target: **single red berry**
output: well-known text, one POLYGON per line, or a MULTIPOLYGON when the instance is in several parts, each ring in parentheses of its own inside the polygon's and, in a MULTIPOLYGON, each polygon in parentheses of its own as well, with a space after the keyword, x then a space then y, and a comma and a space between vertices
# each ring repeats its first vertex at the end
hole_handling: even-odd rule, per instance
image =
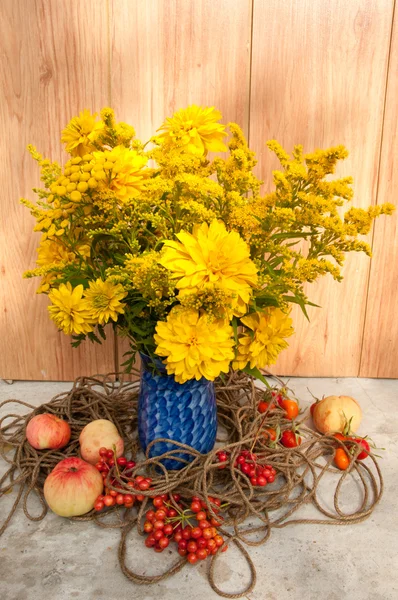
POLYGON ((165 549, 169 544, 169 539, 166 537, 162 537, 158 542, 159 546, 163 549, 165 549))
POLYGON ((207 528, 210 527, 211 523, 206 519, 202 519, 204 520, 199 521, 199 528, 202 530, 207 528))
POLYGON ((158 541, 163 537, 164 537, 163 531, 161 529, 157 529, 159 530, 154 531, 153 535, 155 540, 158 541))
POLYGON ((187 559, 190 564, 194 564, 198 561, 198 557, 196 553, 188 553, 187 558, 187 559))
POLYGON ((139 485, 140 490, 145 491, 149 489, 150 485, 150 483, 148 481, 144 480, 140 482, 139 485))
POLYGON ((204 539, 206 538, 200 537, 197 541, 198 548, 204 548, 208 547, 208 541, 211 541, 209 540, 204 539))
POLYGON ((199 548, 196 553, 199 560, 203 560, 207 558, 208 554, 208 552, 206 548, 199 548))
POLYGON ((165 524, 163 520, 156 520, 153 522, 153 526, 154 530, 156 530, 163 529, 163 528, 165 524))
POLYGON ((212 528, 209 527, 202 530, 202 535, 205 539, 209 539, 213 537, 213 533, 212 528))
POLYGON ((191 504, 191 510, 196 513, 198 513, 200 512, 202 507, 201 508, 201 503, 197 501, 193 501, 191 504))
POLYGON ((126 466, 127 462, 127 460, 124 456, 117 458, 117 464, 122 467, 126 466))
POLYGON ((163 529, 164 534, 168 536, 172 535, 173 531, 173 526, 170 524, 166 524, 163 529))
POLYGON ((257 477, 257 485, 261 487, 266 486, 267 484, 267 478, 261 475, 257 477))
POLYGON ((276 477, 272 474, 270 475, 269 475, 267 479, 268 483, 270 483, 274 482, 275 478, 276 477))
MULTIPOLYGON (((178 543, 183 539, 181 531, 176 531, 174 534, 173 539, 178 543)), ((186 541, 185 539, 184 541, 186 541)))
MULTIPOLYGON (((107 457, 107 453, 108 451, 105 447, 101 447, 99 450, 99 456, 103 457, 107 457)), ((113 457, 113 452, 112 455, 113 457)))
POLYGON ((136 465, 137 464, 133 461, 127 461, 126 465, 126 469, 129 470, 133 469, 136 465))
POLYGON ((186 526, 182 531, 182 535, 183 539, 188 540, 191 538, 192 531, 192 527, 188 526, 186 526))
POLYGON ((178 551, 179 555, 183 557, 187 555, 187 551, 186 549, 178 548, 178 551))
POLYGON ((151 522, 147 521, 144 522, 143 528, 146 533, 151 533, 153 530, 153 524, 151 522))
POLYGON ((175 509, 171 508, 167 510, 167 517, 172 518, 176 517, 178 513, 177 512, 175 509))
POLYGON ((105 495, 103 501, 104 505, 108 507, 113 506, 115 503, 115 499, 110 495, 105 495))
POLYGON ((217 534, 214 538, 215 544, 216 542, 217 547, 220 547, 224 542, 224 540, 222 536, 218 535, 217 534))
POLYGON ((124 497, 124 501, 125 505, 132 504, 134 504, 135 499, 133 495, 129 494, 125 494, 124 497))
POLYGON ((124 494, 117 494, 116 498, 115 496, 116 502, 116 504, 121 505, 125 504, 124 503, 124 494))
POLYGON ((200 527, 194 527, 191 532, 191 537, 194 539, 199 539, 202 535, 202 531, 200 527))
POLYGON ((251 483, 253 486, 257 486, 258 484, 257 477, 253 476, 250 479, 251 483))
POLYGON ((199 521, 205 519, 206 519, 206 513, 203 511, 199 511, 196 515, 196 519, 199 521))
POLYGON ((159 496, 156 496, 153 500, 153 505, 157 508, 163 507, 164 505, 163 499, 159 496))
POLYGON ((167 515, 166 510, 163 509, 159 509, 155 512, 155 516, 156 520, 165 520, 165 519, 167 515))
POLYGON ((114 457, 114 453, 113 450, 108 449, 106 453, 106 457, 112 459, 114 457))
POLYGON ((145 541, 145 545, 148 547, 151 547, 155 545, 156 541, 153 535, 149 535, 146 539, 145 541))
POLYGON ((203 540, 206 542, 206 546, 210 551, 215 548, 217 548, 217 546, 216 542, 214 538, 211 538, 207 540, 203 540))
POLYGON ((196 542, 192 540, 190 541, 189 541, 187 545, 187 549, 189 553, 194 553, 197 551, 198 547, 196 542))
POLYGON ((155 512, 152 510, 148 510, 146 513, 146 518, 148 521, 152 521, 155 520, 155 512))
POLYGON ((182 549, 187 549, 187 547, 188 541, 185 539, 181 539, 178 543, 178 547, 182 549))
POLYGON ((94 506, 94 510, 99 511, 101 511, 104 507, 105 506, 103 501, 97 501, 94 506))

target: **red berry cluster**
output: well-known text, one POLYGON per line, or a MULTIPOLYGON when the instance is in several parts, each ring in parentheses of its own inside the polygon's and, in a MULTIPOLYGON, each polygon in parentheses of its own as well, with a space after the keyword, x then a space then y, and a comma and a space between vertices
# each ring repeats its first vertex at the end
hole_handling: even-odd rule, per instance
MULTIPOLYGON (((123 489, 115 478, 109 480, 110 485, 115 488, 120 488, 117 490, 105 487, 105 493, 97 497, 94 507, 95 511, 101 511, 104 507, 108 507, 116 505, 123 505, 127 508, 131 508, 136 500, 140 501, 144 501, 144 495, 135 492, 145 491, 149 489, 153 479, 139 475, 124 484, 131 489, 131 493, 127 492, 123 489)), ((131 471, 135 468, 136 464, 134 461, 130 461, 123 457, 116 458, 113 450, 102 448, 99 450, 100 460, 95 466, 100 471, 104 481, 105 481, 112 467, 116 466, 118 474, 128 477, 131 471)))
POLYGON ((263 487, 270 483, 274 482, 276 474, 276 470, 270 465, 260 465, 256 463, 257 458, 256 455, 247 450, 242 450, 236 459, 235 463, 235 467, 240 469, 243 473, 249 477, 252 485, 255 486, 263 487))
MULTIPOLYGON (((144 531, 149 534, 145 540, 145 544, 148 548, 153 547, 156 552, 162 552, 169 544, 174 532, 174 529, 171 520, 178 516, 178 511, 168 503, 169 497, 168 493, 153 497, 153 503, 155 510, 148 510, 146 513, 146 520, 143 526, 144 531)), ((179 504, 180 496, 176 494, 172 496, 178 505, 182 510, 182 506, 179 504)))
MULTIPOLYGON (((221 516, 216 519, 208 513, 206 504, 198 497, 193 497, 191 502, 190 509, 194 515, 187 516, 187 511, 182 511, 179 494, 173 496, 178 505, 178 509, 173 508, 167 501, 167 494, 153 498, 154 507, 158 510, 147 510, 144 531, 149 534, 145 541, 146 547, 153 547, 155 551, 162 552, 169 544, 171 539, 178 544, 178 552, 182 557, 186 557, 188 562, 194 564, 199 560, 204 560, 209 556, 215 554, 224 543, 224 538, 218 533, 217 528, 221 523, 221 516), (193 527, 191 521, 195 517, 196 523, 193 527), (190 524, 183 526, 187 520, 190 524)), ((220 505, 220 501, 209 496, 209 500, 213 505, 213 512, 217 515, 220 505)), ((224 545, 223 552, 228 548, 224 545)))

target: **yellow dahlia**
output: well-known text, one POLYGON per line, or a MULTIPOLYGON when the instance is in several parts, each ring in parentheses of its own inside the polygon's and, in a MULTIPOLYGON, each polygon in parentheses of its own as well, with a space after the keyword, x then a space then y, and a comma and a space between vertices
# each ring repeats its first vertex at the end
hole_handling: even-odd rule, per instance
POLYGON ((91 114, 89 110, 85 109, 79 113, 79 116, 73 117, 71 120, 62 132, 61 141, 66 144, 66 151, 72 155, 81 157, 93 150, 93 142, 104 127, 104 122, 96 120, 97 114, 91 114))
POLYGON ((214 220, 209 227, 206 223, 194 228, 193 233, 181 232, 176 236, 181 242, 166 241, 163 256, 159 262, 172 273, 173 278, 177 279, 176 286, 182 296, 203 290, 207 286, 219 288, 230 295, 232 312, 237 315, 243 315, 246 311, 246 306, 250 299, 253 287, 257 282, 257 268, 250 258, 249 247, 237 232, 228 232, 222 222, 214 220))
POLYGON ((288 315, 278 308, 270 308, 264 311, 255 313, 241 318, 241 323, 251 331, 246 331, 240 336, 236 359, 233 361, 233 369, 244 369, 249 362, 250 368, 263 368, 268 365, 275 363, 278 356, 281 351, 289 346, 285 339, 294 333, 292 326, 292 320, 288 315))
POLYGON ((86 302, 83 298, 83 285, 79 285, 73 289, 69 281, 67 284, 61 284, 58 289, 54 289, 49 293, 49 297, 52 303, 48 308, 50 313, 50 317, 63 332, 68 335, 77 334, 85 334, 92 331, 92 327, 94 321, 86 306, 86 302))
POLYGON ((225 132, 225 126, 217 122, 222 118, 221 113, 213 107, 201 107, 196 105, 192 105, 175 113, 171 118, 167 118, 158 131, 164 131, 157 137, 165 142, 173 145, 188 153, 199 155, 205 154, 209 151, 216 152, 226 151, 227 149, 222 139, 227 135, 225 132))
POLYGON ((84 297, 86 301, 86 306, 95 321, 102 325, 107 323, 110 319, 117 321, 119 314, 123 314, 125 305, 120 302, 127 294, 121 284, 113 284, 108 281, 98 280, 89 282, 89 288, 85 290, 84 297))
POLYGON ((123 146, 117 146, 110 151, 96 152, 93 153, 95 162, 91 174, 101 185, 113 191, 120 200, 127 200, 131 198, 139 196, 149 172, 144 169, 148 158, 140 154, 123 146))
POLYGON ((168 374, 174 374, 177 383, 183 383, 191 379, 199 380, 203 377, 212 381, 223 372, 228 372, 231 361, 234 357, 234 344, 232 327, 225 321, 210 320, 206 314, 201 314, 197 310, 175 307, 168 316, 166 322, 161 321, 157 323, 154 339, 157 345, 156 354, 165 358, 165 362, 168 374))

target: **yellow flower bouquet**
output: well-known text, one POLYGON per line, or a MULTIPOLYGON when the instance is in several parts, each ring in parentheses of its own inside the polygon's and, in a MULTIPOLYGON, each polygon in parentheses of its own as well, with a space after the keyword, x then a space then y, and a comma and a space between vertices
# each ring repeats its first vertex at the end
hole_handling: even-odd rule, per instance
POLYGON ((61 139, 70 157, 63 167, 44 158, 31 146, 30 151, 41 167, 43 189, 35 189, 39 199, 37 204, 22 200, 36 219, 35 231, 42 232, 36 268, 25 273, 25 277, 41 276, 38 292, 48 294, 50 319, 78 345, 86 338, 98 342, 105 338, 104 327, 109 323, 132 342, 125 366, 131 369, 137 350, 155 361, 160 358, 177 383, 204 378, 211 381, 232 368, 259 376, 260 369, 275 362, 293 332, 289 311, 292 303, 299 304, 304 312, 308 301, 302 286, 329 272, 338 281, 346 251, 363 251, 370 255, 370 247, 357 236, 368 233, 374 216, 393 212, 392 205, 371 206, 368 210, 351 208, 341 217, 339 208, 352 199, 352 178, 330 179, 337 162, 348 155, 343 145, 306 154, 297 145, 290 157, 275 140, 267 145, 278 156, 282 169, 274 172, 275 191, 260 195, 261 183, 253 173, 256 160, 237 124, 229 123, 230 136, 226 146, 226 126, 221 123, 221 113, 211 107, 189 106, 167 119, 148 143, 139 141, 132 126, 115 120, 114 110, 105 107, 98 117, 85 109, 64 128, 61 139), (228 153, 211 158, 209 153, 228 153))

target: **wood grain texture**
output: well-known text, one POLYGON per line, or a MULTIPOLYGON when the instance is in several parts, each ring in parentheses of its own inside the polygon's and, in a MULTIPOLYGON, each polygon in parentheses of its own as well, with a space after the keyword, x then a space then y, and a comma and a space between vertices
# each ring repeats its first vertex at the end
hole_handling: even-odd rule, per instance
MULTIPOLYGON (((360 375, 364 377, 398 377, 398 321, 397 317, 398 303, 398 210, 392 217, 381 218, 376 222, 374 234, 368 297, 360 375)), ((398 191, 398 17, 398 12, 396 8, 391 48, 385 112, 377 199, 378 203, 391 202, 397 205, 398 191)))
MULTIPOLYGON (((375 203, 389 45, 394 0, 293 0, 287 3, 276 0, 254 0, 250 121, 250 143, 259 155, 258 174, 267 189, 272 189, 272 171, 279 165, 264 146, 266 140, 275 138, 290 152, 294 144, 302 143, 306 151, 345 143, 351 155, 338 170, 338 175, 353 175, 355 192, 354 205, 364 207, 375 203)), ((274 370, 280 374, 310 376, 358 376, 365 313, 369 266, 369 259, 364 255, 349 256, 344 270, 345 280, 341 285, 326 277, 308 290, 309 298, 323 308, 309 310, 311 321, 309 325, 298 309, 293 311, 296 333, 288 350, 283 353, 274 370)))
MULTIPOLYGON (((246 0, 175 0, 168 2, 161 0, 110 0, 111 59, 111 90, 112 104, 118 117, 134 125, 139 138, 146 140, 155 133, 166 117, 181 108, 193 103, 217 107, 222 112, 224 121, 237 121, 247 133, 249 97, 251 2, 246 0)), ((120 358, 128 347, 122 341, 119 345, 120 358)))
POLYGON ((69 380, 81 375, 114 370, 114 352, 112 339, 102 347, 86 344, 74 351, 70 345, 70 339, 57 331, 47 314, 47 297, 34 294, 39 280, 22 280, 22 272, 34 266, 39 235, 32 233, 34 222, 27 209, 20 205, 18 200, 22 196, 34 199, 32 187, 39 184, 39 169, 26 150, 27 143, 33 143, 44 155, 56 160, 67 160, 60 143, 60 130, 74 114, 86 107, 97 109, 109 102, 109 86, 106 0, 86 0, 82 2, 65 2, 57 0, 2 0, 0 7, 1 85, 0 123, 1 137, 0 173, 3 187, 0 203, 1 216, 0 303, 0 377, 10 379, 69 380))

